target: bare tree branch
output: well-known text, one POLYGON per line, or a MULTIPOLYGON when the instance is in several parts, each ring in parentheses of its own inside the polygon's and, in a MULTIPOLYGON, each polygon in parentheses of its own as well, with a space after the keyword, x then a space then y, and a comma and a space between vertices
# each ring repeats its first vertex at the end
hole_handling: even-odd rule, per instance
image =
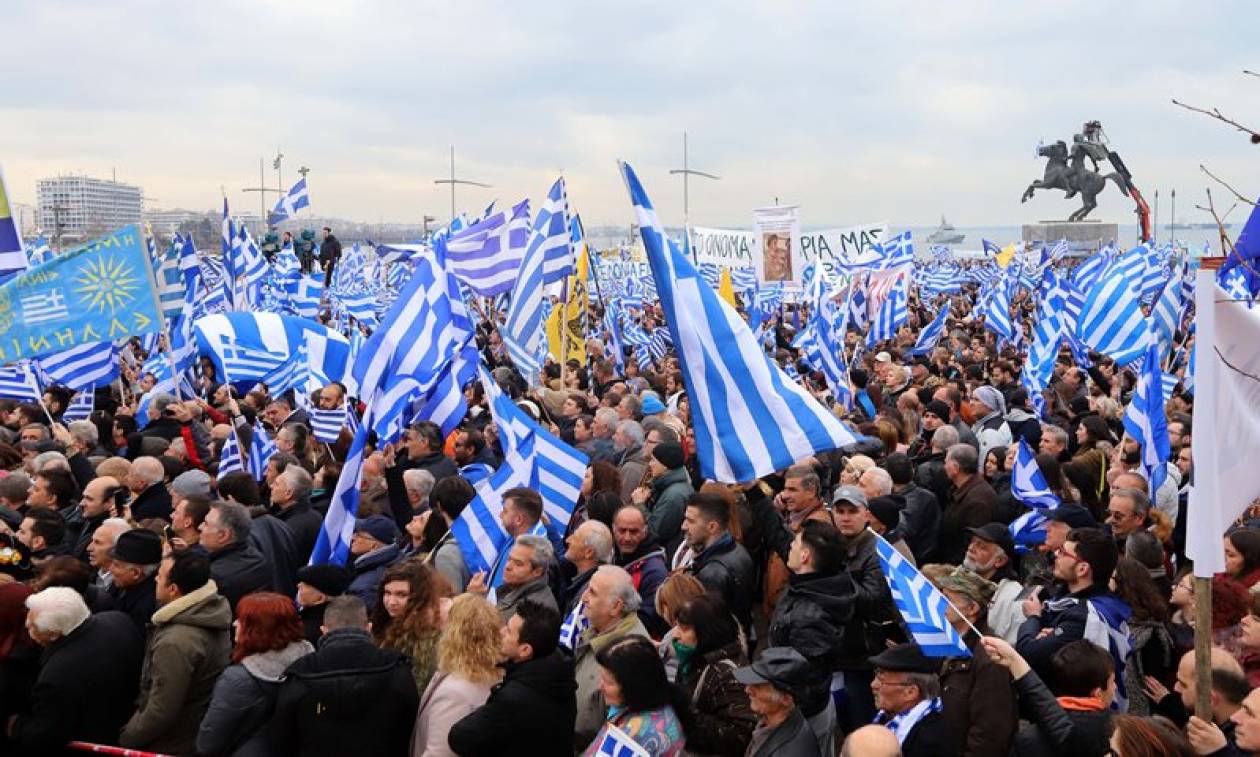
POLYGON ((1182 108, 1205 115, 1233 126, 1239 131, 1249 134, 1252 144, 1260 144, 1260 133, 1233 120, 1225 116, 1215 107, 1210 110, 1193 106, 1180 102, 1174 98, 1170 101, 1175 105, 1182 108))
POLYGON ((1248 199, 1241 194, 1226 182, 1215 175, 1202 164, 1199 165, 1200 169, 1208 176, 1228 190, 1240 201, 1254 207, 1257 203, 1248 199))
POLYGON ((1207 207, 1196 205, 1195 208, 1209 213, 1217 223, 1221 245, 1222 256, 1228 257, 1234 250, 1222 221, 1218 215, 1211 195, 1210 188, 1206 188, 1205 190, 1208 201, 1207 207))

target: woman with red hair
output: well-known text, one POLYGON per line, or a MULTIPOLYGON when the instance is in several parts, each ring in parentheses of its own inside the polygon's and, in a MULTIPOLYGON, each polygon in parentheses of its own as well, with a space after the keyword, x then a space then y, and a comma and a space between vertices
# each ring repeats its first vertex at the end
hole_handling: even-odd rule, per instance
POLYGON ((33 592, 26 584, 15 582, 0 584, 0 722, 6 722, 9 715, 26 711, 30 694, 38 674, 41 648, 35 645, 25 627, 27 612, 25 601, 33 592))
POLYGON ((271 718, 283 673, 292 663, 315 650, 304 638, 303 626, 292 599, 276 593, 259 592, 244 596, 238 602, 234 626, 236 643, 232 656, 233 664, 227 667, 216 682, 209 707, 201 724, 197 740, 197 750, 200 755, 231 755, 242 757, 274 753, 267 740, 265 725, 271 718))

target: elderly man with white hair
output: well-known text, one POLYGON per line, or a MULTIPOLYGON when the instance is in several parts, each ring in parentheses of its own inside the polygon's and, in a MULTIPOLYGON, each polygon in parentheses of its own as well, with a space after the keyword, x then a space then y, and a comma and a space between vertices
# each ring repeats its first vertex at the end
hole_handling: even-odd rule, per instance
POLYGON ((169 491, 164 484, 165 470, 160 460, 155 457, 141 456, 133 461, 127 485, 134 497, 131 503, 131 517, 137 521, 149 518, 159 518, 170 521, 172 508, 172 499, 169 491))
POLYGON ((971 405, 972 414, 977 420, 971 425, 979 443, 979 459, 983 462, 986 458, 988 451, 996 447, 1008 447, 1012 442, 1012 435, 1005 418, 1006 408, 1004 397, 998 389, 987 385, 978 387, 972 392, 971 405))
POLYGON ((93 466, 88 457, 102 452, 98 449, 99 439, 99 432, 95 424, 85 420, 71 422, 64 427, 59 424, 53 426, 53 433, 56 439, 64 447, 70 469, 81 489, 86 487, 96 474, 93 466))
POLYGON ((632 636, 650 637, 637 614, 641 600, 629 573, 619 566, 605 565, 598 568, 590 580, 583 598, 585 605, 585 615, 590 624, 582 633, 575 646, 575 666, 577 715, 573 742, 576 750, 584 749, 594 738, 607 717, 607 705, 600 686, 600 667, 596 659, 597 653, 624 638, 632 636))
POLYGON ((26 598, 27 628, 32 639, 45 649, 29 705, 8 722, 8 734, 16 752, 28 754, 61 754, 68 742, 114 743, 135 706, 143 651, 143 637, 124 613, 110 611, 91 615, 80 593, 68 587, 51 587, 26 598))
POLYGON ((566 539, 565 560, 573 567, 574 575, 565 588, 561 610, 566 617, 580 602, 590 580, 599 566, 613 563, 614 554, 614 543, 610 528, 602 522, 589 519, 576 528, 566 539))
POLYGON ((412 514, 422 512, 428 508, 428 497, 435 484, 435 478, 430 471, 417 468, 404 470, 402 477, 408 505, 412 514))
POLYGON ((323 520, 319 513, 312 508, 310 497, 313 485, 312 476, 299 465, 290 465, 276 477, 271 490, 271 513, 285 523, 292 533, 297 556, 302 564, 306 562, 318 538, 323 520))
POLYGON ((133 526, 123 518, 112 517, 107 519, 94 531, 88 550, 88 564, 97 571, 93 578, 94 584, 104 589, 109 589, 113 584, 113 575, 111 569, 112 560, 111 551, 122 533, 132 530, 133 526))

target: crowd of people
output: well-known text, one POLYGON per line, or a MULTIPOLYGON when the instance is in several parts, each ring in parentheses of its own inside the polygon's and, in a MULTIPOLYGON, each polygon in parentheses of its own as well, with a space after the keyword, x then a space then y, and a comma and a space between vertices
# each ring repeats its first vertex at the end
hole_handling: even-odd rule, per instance
MULTIPOLYGON (((925 357, 905 356, 934 307, 917 301, 899 336, 851 363, 853 408, 842 407, 791 348, 790 317, 775 317, 776 358, 860 435, 860 441, 742 485, 708 481, 700 474, 687 390, 675 356, 619 369, 597 333, 584 360, 547 364, 542 387, 526 387, 489 320, 478 325, 478 342, 496 380, 523 410, 590 458, 579 500, 565 528, 548 530, 540 493, 520 487, 503 496, 502 583, 469 568, 451 526, 476 495, 471 471, 500 463, 502 450, 480 385, 466 389, 470 413, 452 434, 420 420, 395 444, 368 449, 347 565, 308 564, 352 437, 320 444, 296 398, 221 385, 209 360, 199 364, 198 399, 152 394, 140 419, 135 401, 153 385, 134 341, 118 383, 99 389, 91 419, 62 423, 69 393, 53 386, 40 404, 0 401, 0 753, 69 754, 75 741, 175 755, 597 755, 628 741, 649 755, 1122 755, 1236 755, 1260 750, 1260 527, 1241 521, 1222 538, 1227 571, 1212 580, 1212 629, 1193 627, 1194 585, 1185 551, 1194 398, 1179 389, 1167 403, 1171 451, 1163 484, 1152 491, 1139 446, 1119 422, 1135 378, 1102 355, 1086 370, 1064 349, 1040 414, 1019 379, 1020 358, 970 317, 964 294, 938 347, 925 357), (930 657, 916 642, 898 608, 876 552, 882 537, 950 600, 948 618, 972 654, 930 657), (1009 525, 1029 509, 1012 494, 1011 469, 1024 442, 1061 505, 1048 512, 1043 544, 1016 544, 1009 525), (231 432, 247 448, 257 419, 278 447, 260 480, 246 471, 217 471, 231 432), (1212 634, 1210 719, 1196 717, 1195 631, 1212 634)), ((335 382, 309 398, 323 410, 356 402, 335 382)), ((659 328, 650 305, 641 324, 659 328)))

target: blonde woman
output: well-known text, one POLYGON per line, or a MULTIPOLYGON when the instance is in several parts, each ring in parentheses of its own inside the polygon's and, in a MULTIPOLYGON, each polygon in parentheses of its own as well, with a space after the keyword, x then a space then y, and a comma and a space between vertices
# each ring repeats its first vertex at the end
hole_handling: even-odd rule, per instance
POLYGON ((849 457, 845 463, 840 476, 840 481, 842 485, 851 485, 856 486, 861 476, 866 470, 875 466, 874 460, 867 455, 857 454, 849 457))
POLYGON ((438 646, 438 668, 421 698, 410 750, 414 756, 442 757, 455 755, 448 745, 448 733, 454 724, 484 704, 492 687, 501 678, 501 669, 496 665, 500 657, 500 623, 498 611, 481 597, 463 593, 453 601, 438 646))

